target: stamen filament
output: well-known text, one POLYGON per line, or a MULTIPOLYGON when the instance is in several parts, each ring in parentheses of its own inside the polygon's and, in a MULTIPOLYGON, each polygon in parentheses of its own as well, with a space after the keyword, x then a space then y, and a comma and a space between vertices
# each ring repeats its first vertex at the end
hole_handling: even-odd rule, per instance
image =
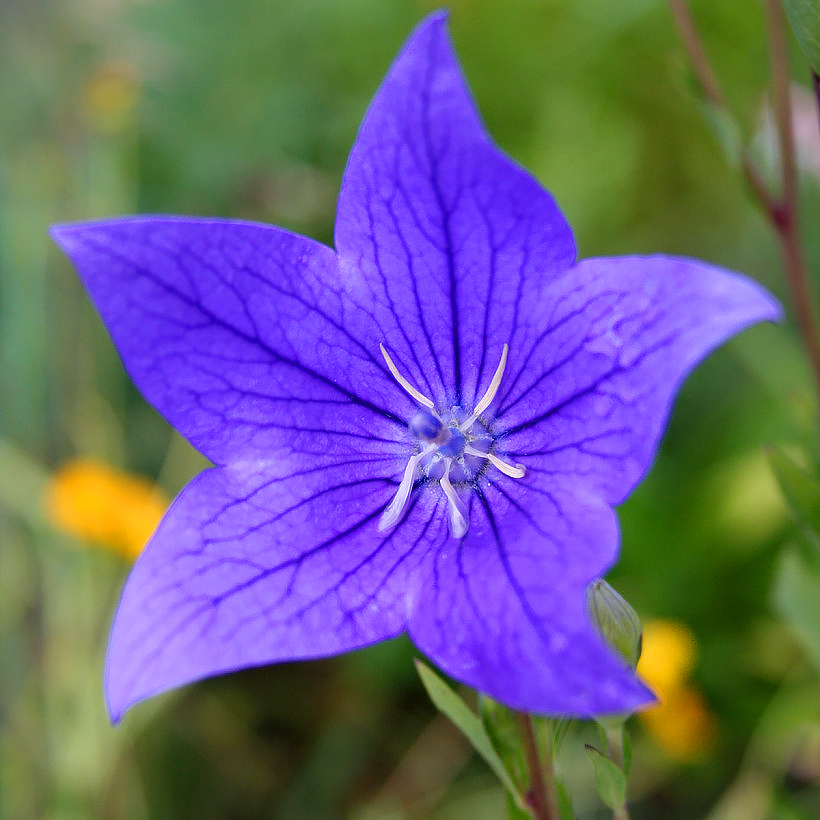
POLYGON ((416 467, 426 451, 424 453, 420 452, 410 458, 405 468, 402 480, 393 498, 382 514, 378 526, 378 531, 383 532, 395 526, 402 516, 414 482, 416 467))
POLYGON ((475 448, 468 444, 463 448, 465 454, 481 458, 486 458, 499 470, 510 477, 519 479, 524 477, 526 473, 525 467, 521 464, 511 465, 501 459, 492 452, 483 452, 475 448))
POLYGON ((485 409, 489 406, 496 394, 505 370, 509 346, 506 342, 503 346, 501 358, 488 388, 484 395, 478 403, 475 408, 472 415, 468 420, 461 424, 459 428, 462 432, 469 429, 485 409))
POLYGON ((476 472, 474 463, 464 460, 464 456, 487 461, 508 477, 520 479, 527 473, 523 465, 509 463, 490 451, 495 439, 487 422, 474 431, 473 426, 495 398, 505 371, 510 345, 503 344, 500 360, 485 393, 475 406, 469 418, 459 424, 456 420, 462 411, 459 407, 451 407, 448 425, 435 410, 433 401, 411 384, 399 371, 383 343, 379 343, 380 350, 391 374, 405 391, 424 408, 417 411, 409 423, 409 431, 417 441, 418 451, 409 458, 401 480, 392 499, 382 512, 378 524, 378 531, 384 532, 398 525, 407 510, 408 502, 415 483, 417 469, 422 466, 424 475, 434 480, 440 469, 444 468, 438 481, 447 501, 447 511, 450 534, 457 539, 463 539, 469 528, 468 506, 454 487, 450 477, 453 462, 460 464, 459 486, 467 485, 476 472))
POLYGON ((453 487, 449 477, 450 467, 452 462, 448 460, 446 469, 440 480, 440 485, 446 496, 448 501, 448 515, 451 532, 454 538, 461 539, 466 534, 469 524, 467 517, 467 513, 463 503, 453 487))
POLYGON ((522 464, 511 465, 499 458, 493 453, 489 452, 486 456, 488 459, 495 467, 508 476, 514 478, 519 479, 524 477, 526 472, 525 468, 522 464))
POLYGON ((418 402, 429 409, 434 409, 434 402, 428 398, 414 387, 398 370, 382 343, 380 343, 380 350, 391 373, 402 388, 418 402))

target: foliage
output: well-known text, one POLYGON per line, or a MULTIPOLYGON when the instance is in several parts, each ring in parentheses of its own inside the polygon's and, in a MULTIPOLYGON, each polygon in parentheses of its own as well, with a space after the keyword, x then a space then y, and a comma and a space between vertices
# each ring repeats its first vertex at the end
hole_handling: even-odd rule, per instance
MULTIPOLYGON (((0 817, 77 818, 283 818, 498 817, 505 810, 502 789, 457 733, 439 721, 411 667, 412 648, 401 640, 333 661, 246 671, 143 706, 114 731, 104 715, 100 678, 107 623, 128 566, 111 552, 66 549, 74 541, 51 528, 40 502, 50 475, 71 456, 93 456, 130 473, 150 476, 171 496, 204 464, 136 395, 71 270, 45 238, 49 223, 139 211, 214 214, 276 223, 330 241, 337 183, 364 109, 399 44, 432 4, 421 0, 206 0, 147 0, 107 3, 88 0, 8 1, 0 9, 0 666, 0 817)), ((820 816, 816 784, 817 679, 803 641, 771 602, 781 559, 794 583, 806 580, 794 559, 780 557, 785 544, 810 561, 761 445, 777 444, 811 477, 816 451, 816 404, 792 325, 755 328, 709 359, 683 388, 653 471, 620 512, 623 548, 612 582, 646 621, 659 617, 686 622, 698 641, 699 658, 690 675, 718 722, 715 752, 691 764, 673 762, 634 721, 630 811, 632 819, 820 816)), ((786 299, 777 247, 693 98, 681 92, 682 53, 665 4, 656 0, 454 1, 452 34, 490 129, 501 145, 553 191, 576 231, 582 256, 658 251, 696 256, 746 272, 786 299)), ((765 16, 747 0, 691 3, 737 119, 738 138, 766 159, 772 149, 761 125, 767 81, 765 16)), ((820 263, 817 115, 811 105, 795 110, 808 136, 800 145, 803 234, 814 272, 820 263)), ((582 742, 598 743, 587 727, 572 726, 559 751, 559 768, 579 818, 604 818, 582 742)), ((805 84, 804 65, 795 60, 795 83, 805 84)))

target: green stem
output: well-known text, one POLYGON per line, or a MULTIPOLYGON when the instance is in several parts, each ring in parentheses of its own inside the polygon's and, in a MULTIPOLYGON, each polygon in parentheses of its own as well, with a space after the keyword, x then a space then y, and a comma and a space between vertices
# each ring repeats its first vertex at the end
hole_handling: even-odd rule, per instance
MULTIPOLYGON (((606 728, 605 733, 610 760, 625 774, 624 765, 624 752, 623 737, 624 727, 622 725, 617 728, 606 728)), ((613 820, 630 820, 626 802, 624 805, 613 810, 613 820)))
POLYGON ((553 762, 551 749, 546 766, 542 766, 532 719, 527 713, 518 713, 519 724, 523 740, 529 773, 529 790, 526 796, 528 805, 535 820, 560 820, 560 816, 557 803, 553 762))

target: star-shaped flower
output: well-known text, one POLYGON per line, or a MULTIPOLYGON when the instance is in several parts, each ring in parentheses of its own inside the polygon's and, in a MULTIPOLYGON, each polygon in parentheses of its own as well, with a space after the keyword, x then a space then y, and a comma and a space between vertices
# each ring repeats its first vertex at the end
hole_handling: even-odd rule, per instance
POLYGON ((148 400, 216 466, 195 478, 178 497, 128 578, 111 634, 105 687, 112 718, 143 697, 214 674, 272 662, 326 656, 409 632, 414 643, 447 673, 516 708, 543 713, 585 715, 631 709, 652 696, 596 634, 585 611, 585 587, 613 563, 619 543, 614 506, 624 500, 649 467, 677 387, 691 367, 711 349, 750 323, 779 317, 778 305, 745 277, 694 261, 663 257, 592 259, 577 263, 573 235, 550 195, 492 144, 479 119, 449 44, 443 13, 424 20, 401 52, 372 104, 352 150, 340 194, 334 250, 279 228, 233 221, 174 218, 139 218, 57 227, 53 235, 78 268, 132 376, 148 400))

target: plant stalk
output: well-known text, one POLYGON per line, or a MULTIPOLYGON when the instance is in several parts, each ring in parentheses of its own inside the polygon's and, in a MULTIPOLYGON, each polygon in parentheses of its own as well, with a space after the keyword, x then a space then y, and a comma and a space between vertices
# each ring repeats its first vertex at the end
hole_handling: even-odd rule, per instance
POLYGON ((820 334, 813 304, 809 276, 799 235, 798 212, 798 175, 790 91, 788 52, 784 12, 780 0, 767 0, 770 49, 773 77, 773 98, 780 153, 783 188, 781 199, 771 217, 776 229, 784 258, 798 325, 806 349, 810 359, 819 397, 820 393, 820 334))
POLYGON ((813 69, 811 72, 812 80, 812 84, 818 116, 818 125, 820 125, 820 77, 813 69))
MULTIPOLYGON (((773 195, 759 170, 745 149, 741 151, 740 161, 745 177, 777 237, 786 270, 788 285, 802 342, 809 359, 817 396, 820 401, 820 332, 814 308, 809 276, 798 228, 798 183, 796 155, 789 88, 788 57, 783 10, 779 0, 766 0, 769 20, 769 43, 773 75, 775 117, 778 133, 783 189, 780 197, 773 195)), ((686 0, 668 0, 695 75, 710 103, 728 112, 726 101, 710 64, 686 0)), ((815 91, 820 91, 816 80, 815 91)))
MULTIPOLYGON (((616 729, 606 729, 605 733, 609 756, 610 760, 625 774, 624 765, 623 726, 620 726, 616 729)), ((613 820, 630 820, 628 809, 626 804, 613 810, 613 820)))
POLYGON ((518 713, 519 724, 524 745, 529 773, 529 790, 526 797, 529 808, 535 820, 560 820, 556 794, 554 769, 551 752, 546 766, 542 766, 532 719, 528 713, 518 713))

